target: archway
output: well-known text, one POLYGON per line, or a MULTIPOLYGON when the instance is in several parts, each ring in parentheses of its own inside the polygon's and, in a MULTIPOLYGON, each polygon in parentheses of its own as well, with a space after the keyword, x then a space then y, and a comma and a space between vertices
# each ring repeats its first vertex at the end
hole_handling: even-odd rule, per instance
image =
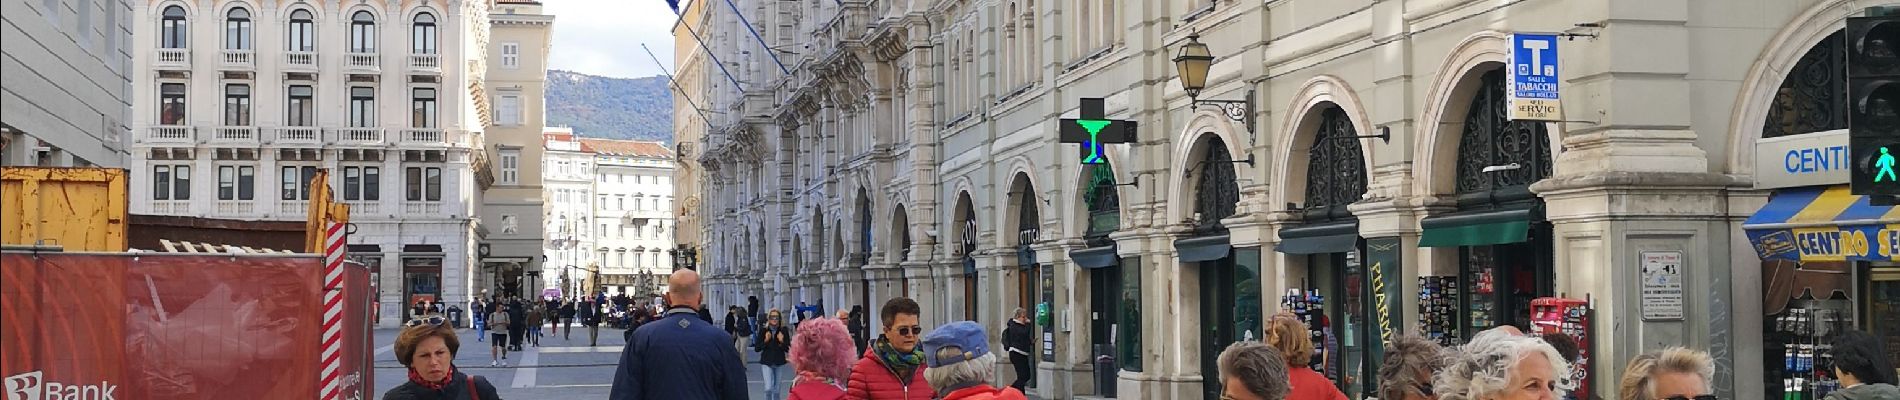
MULTIPOLYGON (((1239 193, 1234 159, 1228 145, 1218 134, 1204 133, 1199 135, 1188 154, 1184 178, 1191 185, 1186 192, 1189 201, 1191 232, 1175 241, 1176 256, 1185 269, 1190 265, 1195 269, 1200 322, 1201 364, 1203 376, 1216 375, 1219 352, 1233 342, 1262 338, 1259 248, 1236 250, 1230 246, 1227 228, 1221 220, 1236 215, 1239 193)), ((1204 379, 1203 383, 1204 397, 1209 400, 1219 399, 1222 382, 1218 379, 1204 379)))
MULTIPOLYGON (((1016 306, 1029 312, 1039 320, 1053 312, 1053 271, 1042 267, 1033 246, 1040 240, 1041 230, 1040 204, 1033 182, 1027 172, 1017 172, 1011 181, 1008 197, 1013 209, 1014 241, 1017 268, 1016 281, 1016 306)), ((1034 324, 1034 336, 1043 341, 1054 340, 1041 324, 1034 324)), ((1045 353, 1039 359, 1054 362, 1052 354, 1045 353)))
MULTIPOLYGON (((1089 342, 1093 357, 1110 356, 1119 363, 1123 360, 1139 361, 1139 333, 1140 265, 1136 257, 1123 258, 1118 252, 1116 241, 1109 236, 1121 228, 1121 204, 1117 174, 1111 163, 1083 165, 1078 192, 1085 207, 1079 210, 1085 225, 1081 234, 1084 248, 1069 252, 1070 259, 1080 268, 1078 279, 1086 279, 1087 297, 1083 303, 1086 307, 1080 314, 1089 316, 1089 342)), ((1111 372, 1120 368, 1117 364, 1107 365, 1111 372)), ((1098 382, 1097 390, 1113 382, 1098 382)))
POLYGON ((961 269, 959 277, 962 286, 963 320, 978 321, 978 294, 979 284, 976 257, 978 246, 978 226, 973 204, 969 192, 959 192, 955 208, 957 233, 959 240, 959 248, 957 252, 960 258, 961 269))
POLYGON ((1291 307, 1308 325, 1322 332, 1357 332, 1353 335, 1337 335, 1339 340, 1316 343, 1315 365, 1349 397, 1358 398, 1370 392, 1376 377, 1375 350, 1380 339, 1372 322, 1375 308, 1368 288, 1373 286, 1364 265, 1365 243, 1358 234, 1358 220, 1346 207, 1362 199, 1368 187, 1367 161, 1353 116, 1338 104, 1328 101, 1314 104, 1303 113, 1286 161, 1284 192, 1292 211, 1298 214, 1297 224, 1280 230, 1276 251, 1286 254, 1286 281, 1303 293, 1316 293, 1321 296, 1298 300, 1309 305, 1291 307), (1326 367, 1324 361, 1338 362, 1326 367))

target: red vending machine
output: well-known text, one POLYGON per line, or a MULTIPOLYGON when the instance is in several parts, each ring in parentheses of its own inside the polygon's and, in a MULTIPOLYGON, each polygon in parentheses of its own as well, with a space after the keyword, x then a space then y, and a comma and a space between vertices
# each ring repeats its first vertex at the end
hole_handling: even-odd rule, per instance
POLYGON ((1561 333, 1569 336, 1576 341, 1579 349, 1577 359, 1573 362, 1570 382, 1576 386, 1570 398, 1579 399, 1591 399, 1589 368, 1593 356, 1590 344, 1589 322, 1592 311, 1589 300, 1551 297, 1533 299, 1531 306, 1531 317, 1534 333, 1540 335, 1551 333, 1561 333))

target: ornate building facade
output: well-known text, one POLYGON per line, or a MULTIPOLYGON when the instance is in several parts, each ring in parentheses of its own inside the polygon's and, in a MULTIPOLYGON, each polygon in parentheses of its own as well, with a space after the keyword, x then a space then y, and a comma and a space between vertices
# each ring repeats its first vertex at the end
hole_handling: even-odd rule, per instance
POLYGON ((1266 1, 951 0, 803 2, 733 0, 734 6, 691 14, 711 66, 691 77, 710 125, 694 158, 704 170, 699 222, 714 309, 758 297, 772 308, 810 302, 834 311, 906 295, 925 305, 924 326, 974 319, 998 333, 1016 308, 1039 316, 1038 387, 1041 397, 1214 398, 1219 383, 1203 380, 1219 350, 1232 341, 1261 338, 1261 323, 1272 314, 1318 303, 1335 331, 1326 373, 1357 397, 1373 386, 1383 334, 1422 331, 1436 320, 1419 300, 1434 276, 1455 280, 1468 288, 1444 334, 1453 342, 1496 324, 1528 325, 1530 299, 1562 296, 1592 302, 1590 389, 1612 394, 1621 364, 1643 351, 1676 344, 1710 351, 1720 363, 1716 388, 1725 398, 1764 392, 1773 367, 1762 362, 1764 272, 1742 224, 1770 194, 1757 182, 1756 139, 1837 129, 1838 111, 1808 100, 1840 96, 1827 68, 1803 56, 1834 45, 1842 20, 1868 4, 1835 0, 1771 1, 1266 1), (1503 93, 1512 32, 1560 32, 1564 122, 1510 121, 1503 93), (1079 98, 1105 98, 1107 118, 1138 122, 1135 142, 1107 145, 1107 164, 1081 164, 1074 144, 1058 142, 1059 118, 1077 118, 1079 98), (1655 312, 1644 304, 1644 263, 1669 252, 1680 256, 1681 309, 1655 312), (1190 43, 1206 43, 1215 58, 1203 88, 1184 88, 1172 59, 1190 43), (1094 373, 1100 355, 1112 355, 1112 383, 1094 373))

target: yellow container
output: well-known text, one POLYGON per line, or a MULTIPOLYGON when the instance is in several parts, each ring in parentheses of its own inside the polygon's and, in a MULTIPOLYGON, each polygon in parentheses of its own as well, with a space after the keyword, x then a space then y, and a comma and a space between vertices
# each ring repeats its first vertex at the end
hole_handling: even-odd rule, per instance
POLYGON ((122 252, 128 249, 127 229, 128 199, 126 175, 123 169, 89 168, 0 167, 0 245, 57 245, 68 251, 122 252))

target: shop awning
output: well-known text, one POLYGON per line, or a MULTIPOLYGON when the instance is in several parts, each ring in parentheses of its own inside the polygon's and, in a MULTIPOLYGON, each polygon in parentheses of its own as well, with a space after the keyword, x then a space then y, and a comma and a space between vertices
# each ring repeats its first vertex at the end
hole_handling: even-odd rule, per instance
POLYGON ((1867 197, 1852 194, 1847 184, 1834 186, 1779 189, 1771 196, 1769 202, 1743 223, 1743 227, 1762 260, 1816 261, 1889 261, 1900 258, 1900 213, 1893 206, 1873 206, 1867 197))
POLYGON ((1445 216, 1427 218, 1421 222, 1422 229, 1419 247, 1450 247, 1490 245, 1516 243, 1528 240, 1528 233, 1533 214, 1531 209, 1515 209, 1453 214, 1445 216))
POLYGON ((1340 222, 1281 229, 1280 236, 1281 241, 1276 245, 1275 251, 1288 254, 1319 254, 1351 252, 1356 250, 1359 239, 1357 221, 1340 222))
POLYGON ((1228 235, 1200 237, 1180 239, 1174 243, 1179 261, 1184 262, 1200 262, 1216 260, 1226 257, 1230 254, 1231 248, 1228 235))
POLYGON ((1071 260, 1079 266, 1088 269, 1104 268, 1116 265, 1120 262, 1114 246, 1103 246, 1076 250, 1069 253, 1071 260))

